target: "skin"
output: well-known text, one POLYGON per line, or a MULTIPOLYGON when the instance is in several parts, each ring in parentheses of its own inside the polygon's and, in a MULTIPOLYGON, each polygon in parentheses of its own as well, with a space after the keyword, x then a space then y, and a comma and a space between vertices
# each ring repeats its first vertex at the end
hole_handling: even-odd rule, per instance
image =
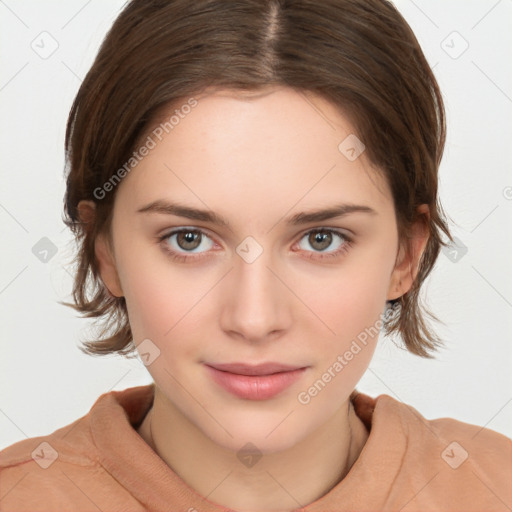
MULTIPOLYGON (((218 91, 198 97, 198 105, 125 177, 117 188, 112 225, 112 245, 104 235, 96 239, 96 251, 102 279, 112 295, 125 297, 135 344, 149 338, 161 353, 147 368, 156 384, 155 403, 137 432, 188 485, 213 502, 241 511, 289 511, 316 501, 344 478, 364 447, 368 434, 348 398, 371 361, 378 336, 371 337, 356 356, 306 405, 297 398, 326 372, 364 329, 376 324, 384 310, 386 300, 397 298, 410 289, 428 236, 421 222, 414 225, 409 246, 399 244, 393 199, 387 183, 376 173, 364 154, 350 162, 337 147, 354 130, 346 118, 331 104, 320 97, 276 87, 254 97, 230 91, 218 91), (270 361, 308 367, 298 381, 277 396, 266 400, 244 400, 233 395, 213 383, 203 363, 242 362, 253 364, 270 361), (229 228, 206 222, 160 213, 136 211, 155 200, 175 201, 193 207, 211 210, 229 220, 229 228), (320 209, 343 202, 371 207, 376 213, 355 212, 342 217, 296 226, 285 223, 287 218, 296 213, 320 209), (179 227, 202 229, 205 234, 188 253, 203 257, 183 262, 170 259, 165 246, 185 255, 188 247, 174 235, 161 242, 158 238, 179 227), (249 264, 235 250, 248 235, 255 239, 264 252, 249 264), (325 248, 308 234, 312 229, 331 228, 352 236, 352 244, 334 234, 325 248), (250 468, 238 460, 237 451, 250 441, 263 456, 250 468), (347 250, 335 257, 320 259, 320 255, 334 252, 341 247, 347 250)), ((83 217, 94 214, 92 202, 80 203, 83 217)), ((428 215, 425 204, 419 210, 428 215)))

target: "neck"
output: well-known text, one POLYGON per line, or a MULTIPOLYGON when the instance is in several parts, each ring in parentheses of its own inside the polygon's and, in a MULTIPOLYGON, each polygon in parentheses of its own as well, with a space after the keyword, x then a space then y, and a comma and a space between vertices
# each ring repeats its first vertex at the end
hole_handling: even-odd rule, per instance
POLYGON ((169 409, 169 402, 162 399, 156 386, 154 404, 137 431, 166 464, 192 488, 210 501, 243 512, 271 511, 276 512, 292 511, 315 501, 326 494, 344 478, 358 457, 368 437, 368 432, 356 414, 350 400, 332 416, 329 421, 290 449, 275 453, 267 453, 253 465, 241 464, 236 454, 214 443, 174 409, 169 409))

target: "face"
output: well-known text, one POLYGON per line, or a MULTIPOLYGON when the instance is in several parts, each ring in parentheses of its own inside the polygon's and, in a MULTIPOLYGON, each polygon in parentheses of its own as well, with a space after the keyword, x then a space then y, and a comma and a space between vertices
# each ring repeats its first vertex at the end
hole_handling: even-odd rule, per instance
POLYGON ((110 261, 100 239, 97 246, 102 278, 113 294, 125 296, 134 342, 151 362, 147 368, 174 415, 221 446, 235 451, 250 440, 263 452, 280 451, 301 442, 328 421, 343 406, 372 359, 386 300, 400 296, 406 283, 402 266, 396 265, 399 244, 394 207, 389 187, 370 165, 363 152, 355 161, 337 147, 355 130, 331 104, 317 97, 282 88, 249 99, 226 90, 198 97, 198 103, 160 140, 117 187, 112 223, 113 253, 110 261), (270 362, 284 364, 301 370, 272 378, 229 377, 220 384, 221 372, 208 366, 240 362, 251 366, 270 362), (311 216, 313 212, 338 209, 338 214, 311 216), (192 209, 214 214, 210 219, 192 209))

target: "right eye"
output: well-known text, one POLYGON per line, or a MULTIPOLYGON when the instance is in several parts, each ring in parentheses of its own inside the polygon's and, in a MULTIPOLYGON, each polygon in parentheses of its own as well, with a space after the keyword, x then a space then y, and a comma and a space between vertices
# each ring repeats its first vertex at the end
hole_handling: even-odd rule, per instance
POLYGON ((202 256, 189 256, 193 254, 202 254, 206 252, 214 246, 214 243, 206 233, 196 228, 182 228, 168 232, 159 238, 163 245, 164 250, 172 257, 183 261, 191 259, 197 259, 202 256), (206 246, 204 251, 196 251, 206 239, 210 242, 206 246))

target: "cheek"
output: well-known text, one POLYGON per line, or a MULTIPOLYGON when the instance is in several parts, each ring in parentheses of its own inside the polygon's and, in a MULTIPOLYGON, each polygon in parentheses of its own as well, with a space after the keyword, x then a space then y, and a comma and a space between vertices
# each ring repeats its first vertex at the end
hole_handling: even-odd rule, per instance
POLYGON ((376 272, 347 272, 339 275, 338 279, 331 283, 326 293, 319 293, 313 299, 312 310, 318 311, 323 323, 320 329, 310 335, 317 348, 318 359, 306 387, 301 392, 297 398, 299 403, 307 407, 310 413, 323 417, 327 414, 333 414, 343 404, 368 368, 377 344, 382 323, 381 317, 385 304, 385 280, 376 272))
POLYGON ((144 258, 135 258, 136 254, 132 257, 127 257, 120 264, 122 271, 121 280, 126 301, 131 329, 136 343, 145 338, 155 339, 159 338, 174 324, 179 298, 176 287, 171 287, 165 278, 160 274, 158 266, 153 263, 147 264, 144 258))
POLYGON ((136 344, 149 337, 159 347, 167 347, 172 339, 181 339, 181 333, 190 333, 196 330, 204 311, 205 305, 203 300, 218 279, 208 269, 191 271, 174 264, 163 254, 159 254, 154 251, 133 251, 120 261, 121 280, 126 301, 131 330, 136 344))
POLYGON ((375 250, 363 252, 348 258, 337 267, 333 266, 331 270, 321 274, 316 274, 309 279, 302 279, 297 281, 301 287, 300 296, 307 297, 307 303, 323 322, 318 322, 327 340, 331 338, 340 340, 349 341, 363 330, 375 323, 384 310, 390 278, 393 256, 389 249, 383 249, 376 247, 375 250))
POLYGON ((323 398, 319 400, 324 403, 333 401, 338 404, 346 391, 353 389, 368 367, 374 352, 382 325, 381 317, 384 311, 394 254, 390 245, 375 244, 372 248, 368 247, 366 251, 361 250, 356 257, 346 259, 337 269, 321 275, 316 275, 314 279, 303 281, 301 293, 308 298, 307 304, 318 316, 321 321, 313 317, 317 329, 316 333, 311 332, 310 336, 317 341, 319 358, 313 381, 318 383, 318 389, 326 389, 322 393, 323 398))
POLYGON ((323 373, 338 361, 338 355, 343 360, 330 371, 343 376, 337 381, 344 381, 347 386, 355 384, 365 370, 373 354, 379 335, 382 324, 381 318, 385 305, 385 290, 377 289, 375 281, 368 278, 352 278, 344 280, 344 286, 340 288, 333 287, 328 295, 322 297, 313 308, 322 312, 320 316, 330 330, 323 326, 322 334, 312 335, 319 345, 319 359, 318 372, 323 373))

